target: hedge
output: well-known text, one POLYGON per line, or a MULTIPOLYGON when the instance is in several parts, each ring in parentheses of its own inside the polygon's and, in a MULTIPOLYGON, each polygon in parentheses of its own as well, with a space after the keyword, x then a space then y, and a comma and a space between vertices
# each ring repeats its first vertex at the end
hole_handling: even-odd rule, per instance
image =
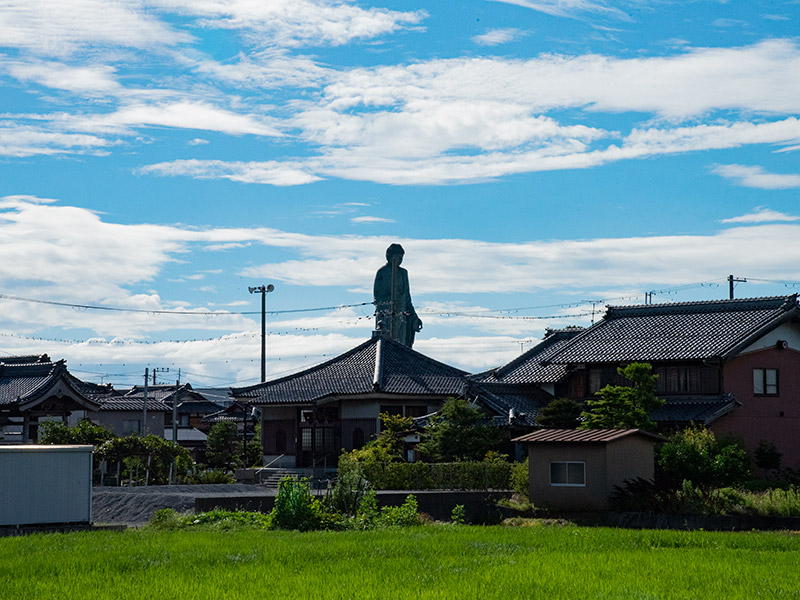
POLYGON ((363 475, 375 489, 388 490, 457 489, 462 490, 511 489, 512 463, 502 462, 410 463, 384 463, 366 462, 360 464, 363 475))

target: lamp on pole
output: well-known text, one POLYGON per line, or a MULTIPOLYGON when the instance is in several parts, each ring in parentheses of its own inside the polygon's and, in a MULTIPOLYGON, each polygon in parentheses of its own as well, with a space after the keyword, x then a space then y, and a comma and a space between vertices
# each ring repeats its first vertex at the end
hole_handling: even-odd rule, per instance
POLYGON ((261 381, 262 383, 266 382, 266 294, 275 290, 274 285, 269 284, 266 286, 248 287, 250 294, 259 293, 262 295, 261 310, 261 381))

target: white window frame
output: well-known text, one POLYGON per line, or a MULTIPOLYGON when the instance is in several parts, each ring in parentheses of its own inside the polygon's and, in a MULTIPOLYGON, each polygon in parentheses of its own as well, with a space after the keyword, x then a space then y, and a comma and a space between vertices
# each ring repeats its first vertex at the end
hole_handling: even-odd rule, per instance
POLYGON ((586 487, 586 470, 585 461, 550 461, 550 471, 549 473, 550 485, 554 487, 586 487), (583 483, 557 483, 553 481, 553 464, 562 464, 566 465, 566 473, 565 471, 567 482, 569 479, 569 465, 581 465, 583 474, 583 483))

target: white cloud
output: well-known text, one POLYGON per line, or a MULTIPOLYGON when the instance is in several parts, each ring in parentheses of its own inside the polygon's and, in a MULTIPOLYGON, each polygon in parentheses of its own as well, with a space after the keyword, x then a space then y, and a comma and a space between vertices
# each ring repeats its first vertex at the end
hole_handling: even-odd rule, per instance
POLYGON ((172 176, 181 175, 202 179, 226 179, 237 182, 267 184, 281 186, 306 184, 319 180, 319 177, 311 173, 301 164, 282 163, 277 161, 261 162, 229 162, 214 160, 206 160, 188 159, 154 164, 145 166, 140 169, 141 173, 172 176))
POLYGON ((32 81, 50 88, 86 94, 105 94, 119 92, 121 87, 114 76, 115 69, 108 65, 72 66, 59 62, 35 60, 29 61, 10 61, 0 62, 0 69, 4 69, 13 77, 21 81, 32 81))
POLYGON ((520 38, 525 33, 520 30, 513 28, 500 28, 490 30, 483 34, 475 36, 471 39, 476 43, 483 46, 493 46, 507 43, 520 38))
POLYGON ((158 5, 189 15, 200 17, 199 24, 206 27, 238 29, 243 31, 251 43, 268 46, 277 45, 292 47, 307 45, 341 45, 356 40, 368 39, 396 31, 403 27, 419 23, 426 15, 425 11, 401 12, 378 8, 363 9, 350 3, 321 0, 271 0, 267 2, 252 0, 231 0, 224 2, 213 0, 158 0, 158 5))
POLYGON ((355 223, 365 223, 369 224, 378 223, 393 223, 396 221, 394 219, 372 216, 357 216, 359 217, 354 217, 350 220, 355 223))
POLYGON ((19 157, 42 155, 76 154, 91 152, 98 153, 115 142, 92 135, 73 133, 66 133, 55 131, 48 131, 38 127, 29 126, 0 120, 0 155, 19 157))
POLYGON ((763 207, 756 207, 751 213, 735 217, 721 220, 720 223, 756 223, 775 222, 788 221, 788 222, 800 220, 800 217, 790 215, 763 207))
POLYGON ((148 127, 163 127, 192 129, 221 132, 232 135, 242 135, 281 136, 282 134, 270 119, 255 115, 241 114, 214 106, 206 102, 192 101, 181 101, 159 104, 134 104, 123 106, 111 113, 81 116, 71 115, 57 115, 57 121, 76 130, 98 132, 129 133, 132 129, 148 127))
POLYGON ((205 145, 209 143, 209 141, 205 139, 199 138, 195 138, 187 142, 188 145, 196 146, 199 145, 205 145))
POLYGON ((770 173, 760 166, 753 166, 734 164, 729 164, 725 165, 715 165, 711 171, 742 186, 763 189, 788 189, 800 187, 800 174, 784 174, 770 173))
POLYGON ((568 17, 573 17, 587 12, 592 13, 601 13, 610 14, 619 18, 627 18, 626 13, 604 1, 576 0, 493 0, 496 1, 519 6, 555 16, 568 17))
POLYGON ((141 1, 126 2, 119 0, 71 0, 67 2, 60 0, 7 0, 0 5, 0 42, 3 46, 19 48, 41 55, 66 56, 78 50, 98 46, 119 46, 143 49, 168 46, 191 41, 191 37, 172 28, 147 11, 141 1))

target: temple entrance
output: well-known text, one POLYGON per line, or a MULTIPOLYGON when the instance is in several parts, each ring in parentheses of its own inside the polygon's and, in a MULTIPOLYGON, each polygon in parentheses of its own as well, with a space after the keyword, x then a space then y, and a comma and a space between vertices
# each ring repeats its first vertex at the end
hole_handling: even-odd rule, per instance
POLYGON ((341 429, 338 406, 311 409, 301 409, 300 420, 298 425, 300 446, 298 454, 298 467, 327 468, 337 466, 339 452, 341 448, 341 429))

